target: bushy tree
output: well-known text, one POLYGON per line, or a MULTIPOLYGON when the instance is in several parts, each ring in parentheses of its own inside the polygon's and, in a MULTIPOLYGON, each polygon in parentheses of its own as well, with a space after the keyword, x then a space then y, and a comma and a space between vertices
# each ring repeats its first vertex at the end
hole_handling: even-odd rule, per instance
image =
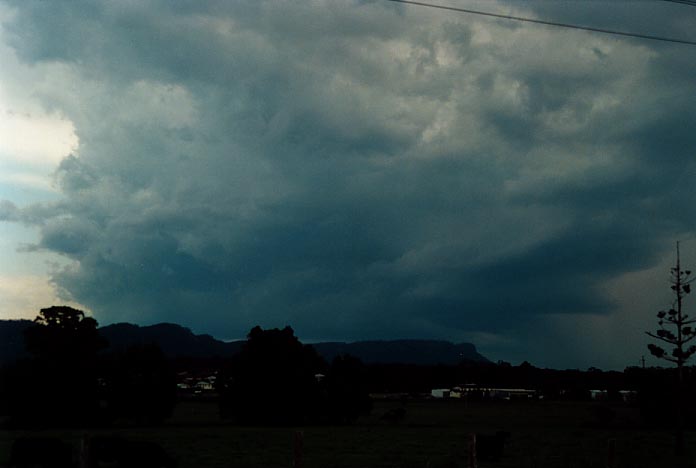
POLYGON ((35 357, 49 361, 69 361, 92 366, 97 357, 97 353, 108 345, 106 341, 99 333, 97 321, 93 318, 85 316, 84 312, 68 306, 54 306, 40 310, 40 314, 34 320, 35 325, 26 329, 24 333, 26 349, 35 357))
POLYGON ((294 334, 292 328, 262 330, 258 325, 250 331, 247 341, 240 352, 223 371, 218 382, 221 415, 240 424, 265 425, 282 425, 299 424, 314 420, 318 411, 319 389, 316 375, 322 368, 322 361, 313 348, 302 344, 294 334))
POLYGON ((99 414, 99 385, 97 377, 97 353, 107 344, 98 334, 96 320, 85 316, 82 311, 66 306, 54 306, 40 311, 34 325, 25 330, 25 344, 32 357, 21 361, 10 367, 5 375, 4 396, 9 402, 11 421, 19 426, 71 426, 84 424, 93 421, 99 414))

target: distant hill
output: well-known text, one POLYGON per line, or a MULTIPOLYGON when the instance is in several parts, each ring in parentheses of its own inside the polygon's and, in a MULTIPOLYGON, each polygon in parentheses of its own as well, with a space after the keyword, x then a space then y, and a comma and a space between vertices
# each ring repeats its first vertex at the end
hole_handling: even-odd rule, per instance
POLYGON ((436 364, 453 365, 462 361, 481 362, 489 362, 489 360, 477 352, 475 346, 469 343, 463 343, 455 344, 448 341, 434 340, 379 340, 375 341, 360 341, 348 343, 340 342, 313 343, 316 350, 326 359, 330 361, 336 356, 342 354, 349 354, 358 358, 367 363, 403 363, 423 365, 432 365, 436 364))
POLYGON ((229 357, 240 350, 243 342, 241 341, 227 343, 216 339, 210 335, 205 334, 197 335, 187 328, 176 324, 164 323, 148 326, 140 326, 127 323, 118 323, 99 328, 101 335, 107 339, 112 350, 121 351, 131 346, 153 343, 157 343, 166 355, 172 357, 229 357))
MULTIPOLYGON (((341 354, 349 354, 359 358, 366 363, 400 363, 425 365, 444 364, 448 365, 455 364, 463 360, 477 362, 489 362, 485 357, 479 354, 473 344, 465 343, 455 344, 447 341, 429 340, 386 340, 382 341, 332 342, 315 343, 311 345, 328 361, 341 354)), ((131 346, 152 343, 158 344, 165 354, 171 357, 230 357, 241 349, 244 341, 224 342, 206 334, 197 335, 187 328, 173 323, 164 323, 148 326, 142 326, 126 323, 119 323, 102 327, 98 330, 109 341, 109 350, 122 351, 131 346)), ((0 320, 0 363, 11 361, 24 355, 23 338, 22 331, 33 323, 27 320, 0 320)))

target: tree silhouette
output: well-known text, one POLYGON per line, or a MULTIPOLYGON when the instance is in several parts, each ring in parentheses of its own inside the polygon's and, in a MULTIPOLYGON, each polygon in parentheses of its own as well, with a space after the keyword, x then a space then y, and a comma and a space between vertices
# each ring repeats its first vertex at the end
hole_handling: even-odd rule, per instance
POLYGON ((98 415, 99 385, 97 377, 97 354, 107 344, 98 334, 96 320, 85 316, 83 312, 66 306, 54 306, 40 311, 34 325, 25 330, 25 345, 32 358, 21 361, 10 367, 6 375, 5 396, 11 403, 11 421, 18 426, 60 426, 80 425, 92 420, 98 415))
POLYGON ((281 425, 298 424, 315 419, 319 401, 319 387, 315 375, 322 369, 323 361, 311 346, 303 345, 294 335, 292 328, 264 330, 257 326, 250 331, 247 341, 240 352, 223 371, 218 382, 221 415, 242 424, 265 425, 281 425))
POLYGON ((99 335, 97 321, 90 317, 86 317, 84 312, 68 306, 53 306, 48 308, 41 309, 39 315, 34 321, 35 325, 26 329, 24 333, 26 349, 37 358, 55 361, 69 360, 73 362, 86 362, 96 360, 97 353, 108 345, 106 340, 99 335))
POLYGON ((685 423, 684 412, 684 365, 696 351, 696 346, 692 345, 687 348, 687 344, 696 337, 696 328, 691 326, 696 321, 683 312, 683 298, 690 293, 692 279, 690 270, 681 270, 679 245, 677 241, 677 253, 676 266, 671 269, 670 284, 675 297, 671 308, 666 311, 659 311, 657 315, 659 328, 655 333, 645 332, 651 337, 667 345, 667 349, 653 343, 648 345, 651 355, 675 364, 677 368, 676 409, 678 417, 676 430, 677 434, 675 449, 675 453, 682 454, 684 449, 684 427, 685 423))

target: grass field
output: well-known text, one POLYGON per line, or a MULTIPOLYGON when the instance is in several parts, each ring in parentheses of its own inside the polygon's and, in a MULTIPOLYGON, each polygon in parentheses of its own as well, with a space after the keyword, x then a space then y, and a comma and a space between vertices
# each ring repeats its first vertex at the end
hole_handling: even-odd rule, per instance
MULTIPOLYGON (((389 468, 460 468, 468 467, 467 438, 470 432, 490 433, 500 430, 510 431, 511 437, 503 458, 493 462, 479 461, 479 467, 562 468, 607 467, 608 440, 616 439, 616 468, 647 468, 696 467, 696 433, 687 433, 687 454, 679 459, 672 455, 672 435, 664 432, 647 430, 641 426, 637 410, 619 405, 612 407, 617 416, 607 427, 598 427, 595 415, 596 404, 548 402, 502 402, 466 405, 457 401, 415 401, 406 403, 406 418, 398 424, 387 424, 379 418, 388 409, 399 406, 399 402, 381 401, 375 404, 372 414, 347 427, 255 428, 237 427, 224 424, 218 419, 215 405, 211 403, 181 403, 172 418, 163 428, 120 428, 87 432, 91 434, 115 434, 159 443, 178 460, 181 468, 292 467, 294 432, 299 429, 304 433, 303 468, 389 468)), ((5 464, 12 441, 24 433, 20 431, 0 432, 0 464, 5 464)), ((41 435, 54 435, 76 444, 86 431, 44 431, 41 435)))

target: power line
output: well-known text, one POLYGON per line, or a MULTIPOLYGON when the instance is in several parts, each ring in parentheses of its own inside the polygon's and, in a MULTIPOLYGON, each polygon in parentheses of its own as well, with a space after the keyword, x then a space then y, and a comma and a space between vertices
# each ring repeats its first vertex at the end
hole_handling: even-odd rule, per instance
MULTIPOLYGON (((555 22, 515 16, 499 14, 450 6, 441 5, 409 0, 385 0, 392 2, 458 12, 524 22, 581 30, 630 37, 682 44, 691 45, 696 45, 696 41, 685 40, 652 35, 613 30, 583 26, 566 23, 555 22)), ((664 0, 666 1, 685 2, 687 0, 664 0)), ((692 5, 696 6, 696 2, 692 5)))
POLYGON ((696 1, 684 0, 662 0, 662 1, 666 2, 677 3, 692 6, 696 6, 696 1))

